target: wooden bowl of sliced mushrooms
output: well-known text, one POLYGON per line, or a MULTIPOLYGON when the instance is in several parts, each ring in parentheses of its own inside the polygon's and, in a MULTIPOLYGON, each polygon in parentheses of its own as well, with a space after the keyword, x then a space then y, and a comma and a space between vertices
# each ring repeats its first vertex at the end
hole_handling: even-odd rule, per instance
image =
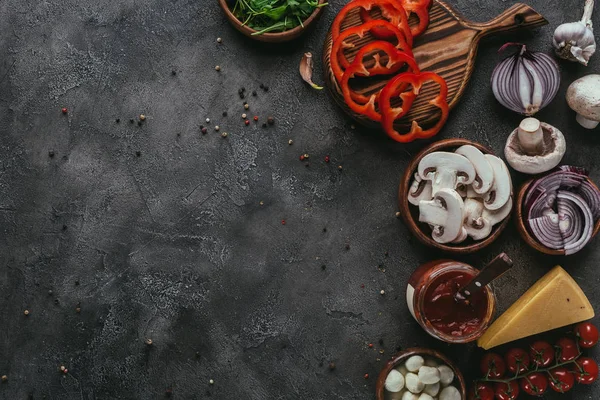
POLYGON ((507 167, 503 160, 493 154, 491 150, 481 144, 465 139, 447 139, 431 144, 414 157, 406 169, 399 186, 399 209, 402 217, 409 230, 425 245, 455 254, 468 254, 483 249, 497 239, 508 223, 513 207, 513 189, 511 176, 507 167))

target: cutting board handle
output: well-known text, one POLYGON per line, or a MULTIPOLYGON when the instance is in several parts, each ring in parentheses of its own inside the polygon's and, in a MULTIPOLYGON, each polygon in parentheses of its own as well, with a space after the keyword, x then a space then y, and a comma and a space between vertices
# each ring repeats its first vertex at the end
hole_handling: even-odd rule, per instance
POLYGON ((544 17, 529 6, 521 3, 517 3, 492 20, 482 23, 476 23, 470 22, 469 26, 480 31, 480 36, 486 36, 501 33, 511 33, 526 28, 530 29, 548 24, 548 22, 544 17))

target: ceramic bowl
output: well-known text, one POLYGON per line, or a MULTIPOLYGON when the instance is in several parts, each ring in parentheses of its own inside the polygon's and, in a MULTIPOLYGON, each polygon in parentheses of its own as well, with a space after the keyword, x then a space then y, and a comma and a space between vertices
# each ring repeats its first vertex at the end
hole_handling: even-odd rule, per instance
MULTIPOLYGON (((309 27, 316 22, 322 13, 325 7, 317 7, 313 12, 303 23, 304 26, 300 26, 283 32, 266 33, 259 35, 252 35, 257 31, 245 25, 241 21, 236 18, 229 6, 227 0, 218 0, 221 7, 230 23, 239 31, 246 36, 254 40, 270 43, 281 43, 290 41, 296 39, 306 32, 309 27)), ((327 0, 319 0, 319 4, 323 4, 327 0)))
POLYGON ((398 353, 388 361, 379 374, 376 384, 376 400, 385 400, 385 381, 390 371, 404 362, 409 358, 415 355, 420 355, 426 358, 433 358, 448 366, 453 370, 455 377, 453 384, 459 391, 461 394, 463 399, 466 399, 466 384, 463 375, 454 363, 442 354, 435 350, 423 348, 412 348, 398 353))
MULTIPOLYGON (((517 195, 516 202, 515 222, 517 226, 517 229, 525 242, 531 247, 540 252, 550 255, 565 255, 565 251, 561 249, 562 250, 551 249, 540 243, 529 231, 525 224, 525 210, 523 206, 525 196, 529 188, 534 181, 534 178, 526 182, 521 186, 517 195)), ((595 224, 592 236, 595 236, 600 230, 600 218, 595 224)), ((587 176, 586 178, 593 186, 597 188, 596 184, 587 176)))
POLYGON ((469 254, 480 250, 488 246, 498 238, 507 225, 510 218, 510 215, 501 222, 493 227, 491 233, 487 238, 477 241, 467 238, 464 242, 457 244, 441 244, 435 241, 431 236, 431 228, 426 224, 418 222, 419 214, 418 207, 411 204, 408 200, 408 192, 419 163, 423 157, 430 153, 438 151, 447 151, 452 152, 460 146, 469 144, 475 147, 485 154, 493 154, 490 149, 478 143, 465 139, 446 139, 433 143, 424 149, 412 159, 405 171, 399 186, 399 209, 401 216, 411 233, 421 242, 426 245, 449 253, 458 254, 469 254))

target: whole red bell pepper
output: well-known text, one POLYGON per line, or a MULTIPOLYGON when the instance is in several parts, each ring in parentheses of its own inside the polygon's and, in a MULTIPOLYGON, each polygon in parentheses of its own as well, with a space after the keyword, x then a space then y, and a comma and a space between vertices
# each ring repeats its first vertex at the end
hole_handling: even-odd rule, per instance
POLYGON ((436 73, 430 72, 423 72, 419 73, 403 73, 390 80, 381 91, 379 97, 379 107, 381 115, 382 126, 389 137, 398 142, 410 142, 416 139, 423 138, 429 138, 437 134, 441 129, 447 120, 449 113, 449 107, 447 101, 448 88, 444 79, 436 73), (395 130, 394 122, 408 113, 415 99, 419 94, 421 88, 427 81, 433 81, 439 85, 440 91, 438 95, 433 99, 428 102, 441 110, 441 116, 437 123, 432 127, 426 130, 422 129, 418 122, 413 120, 410 131, 406 133, 400 133, 395 130), (392 98, 399 96, 403 101, 400 107, 392 108, 391 102, 392 98), (410 85, 409 92, 404 90, 410 85))
POLYGON ((417 64, 412 56, 404 52, 399 50, 390 43, 383 41, 375 41, 367 44, 358 52, 354 60, 344 73, 341 80, 340 85, 344 99, 348 107, 357 114, 363 115, 374 121, 378 122, 382 120, 382 115, 376 109, 375 104, 379 96, 379 92, 367 96, 357 93, 350 88, 349 83, 350 79, 359 76, 364 77, 390 74, 396 72, 406 64, 411 71, 419 71, 417 64), (364 57, 372 53, 376 64, 372 68, 367 68, 364 63, 364 57), (388 58, 386 65, 381 64, 380 50, 387 54, 388 58), (358 101, 365 103, 360 105, 358 101))

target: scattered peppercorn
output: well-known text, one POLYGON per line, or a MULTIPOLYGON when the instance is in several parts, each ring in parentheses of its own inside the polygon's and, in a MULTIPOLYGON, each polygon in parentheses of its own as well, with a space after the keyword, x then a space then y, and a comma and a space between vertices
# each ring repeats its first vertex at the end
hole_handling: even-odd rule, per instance
POLYGON ((260 201, 259 204, 261 206, 265 205, 264 204, 264 201, 260 201))
POLYGON ((7 375, 2 375, 1 379, 3 383, 4 382, 7 382, 8 380, 8 379, 7 375))
POLYGON ((266 128, 267 127, 267 123, 265 121, 262 125, 263 128, 266 128))
POLYGON ((221 68, 218 64, 216 67, 215 65, 215 70, 218 71, 222 70, 221 69, 221 68))
POLYGON ((196 358, 200 358, 200 352, 196 351, 198 352, 195 352, 195 356, 196 358))
POLYGON ((64 368, 66 367, 61 365, 59 369, 61 369, 59 370, 64 372, 66 368, 64 368))
POLYGON ((64 106, 61 110, 61 111, 63 114, 67 114, 68 113, 68 109, 65 107, 64 106))
POLYGON ((210 118, 207 118, 205 119, 206 123, 210 123, 210 118))
POLYGON ((48 155, 49 155, 50 158, 53 158, 55 154, 54 151, 49 151, 48 155))
POLYGON ((217 39, 217 43, 222 43, 222 38, 218 37, 217 39))
POLYGON ((380 355, 381 354, 384 354, 386 352, 384 351, 386 350, 383 349, 379 350, 380 355))
POLYGON ((311 164, 307 163, 306 162, 305 167, 309 167, 310 165, 311 164))
POLYGON ((240 116, 242 116, 242 119, 246 119, 247 118, 247 114, 245 113, 244 113, 240 116))
POLYGON ((220 128, 217 124, 214 129, 216 130, 214 131, 219 131, 220 129, 220 128))
POLYGON ((343 169, 342 165, 339 165, 338 167, 338 171, 339 169, 340 171, 343 169))
POLYGON ((54 302, 57 306, 59 303, 59 299, 55 299, 54 302))
POLYGON ((141 114, 140 113, 139 118, 141 121, 145 121, 146 117, 144 114, 141 114))
POLYGON ((48 295, 51 295, 49 296, 53 295, 53 292, 50 288, 50 290, 48 290, 48 295))
POLYGON ((224 138, 226 138, 228 135, 228 133, 226 132, 224 132, 220 135, 224 138))
POLYGON ((385 257, 388 257, 389 256, 389 252, 387 250, 384 254, 385 257))
POLYGON ((129 121, 132 125, 135 121, 134 119, 130 119, 129 121))
POLYGON ((367 373, 364 374, 364 379, 369 379, 369 374, 367 373))
POLYGON ((206 134, 207 132, 207 128, 204 127, 202 128, 201 129, 202 134, 206 134))
POLYGON ((305 159, 304 155, 300 155, 299 159, 301 160, 299 161, 303 161, 305 159))
POLYGON ((293 144, 293 140, 291 139, 288 140, 288 145, 292 145, 293 144))
POLYGON ((369 348, 373 348, 373 344, 371 343, 369 343, 368 346, 369 348))
POLYGON ((222 117, 226 117, 228 115, 227 111, 223 111, 222 115, 224 116, 222 117))
POLYGON ((244 93, 242 92, 243 93, 239 93, 240 99, 244 99, 245 97, 244 93))
POLYGON ((282 225, 286 225, 286 220, 282 220, 281 223, 282 225))
POLYGON ((259 118, 257 117, 259 116, 254 116, 253 118, 255 122, 257 122, 259 118))
POLYGON ((400 218, 401 216, 401 214, 398 210, 395 214, 396 218, 400 218))
POLYGON ((335 370, 336 366, 337 365, 333 362, 330 362, 329 364, 329 368, 331 371, 335 370))
POLYGON ((149 346, 153 344, 153 343, 152 339, 148 338, 145 340, 145 344, 149 346))
POLYGON ((322 270, 325 270, 326 269, 326 265, 323 264, 321 267, 322 270))
POLYGON ((268 117, 267 121, 269 125, 273 125, 275 122, 274 118, 271 116, 269 117, 268 117))
POLYGON ((255 91, 253 91, 252 94, 252 96, 256 97, 257 96, 257 92, 255 91))
POLYGON ((361 289, 364 289, 366 287, 364 286, 366 285, 362 284, 360 285, 361 289))
POLYGON ((165 392, 165 396, 167 397, 171 397, 173 392, 172 389, 167 389, 165 392))
POLYGON ((120 118, 116 118, 115 121, 116 123, 120 123, 120 118))
POLYGON ((79 307, 78 307, 75 309, 76 313, 80 313, 81 312, 81 308, 79 307))
POLYGON ((246 91, 246 88, 245 87, 241 87, 241 91, 244 92, 246 91))
POLYGON ((382 346, 384 345, 384 340, 383 339, 379 339, 379 345, 382 346))
POLYGON ((323 232, 327 232, 327 228, 325 226, 323 229, 323 232))
POLYGON ((356 128, 354 124, 353 124, 349 127, 354 130, 356 128))
POLYGON ((174 77, 177 73, 176 70, 172 70, 171 73, 174 77))
POLYGON ((265 85, 263 89, 266 93, 267 91, 268 93, 269 87, 265 85))
POLYGON ((27 310, 24 310, 24 315, 27 316, 30 314, 29 310, 25 309, 27 310))
POLYGON ((265 87, 263 83, 262 83, 258 86, 262 89, 264 89, 264 87, 265 87))
POLYGON ((79 286, 80 282, 79 280, 76 280, 75 283, 76 286, 79 286))
POLYGON ((136 156, 139 157, 141 156, 141 152, 140 151, 136 151, 136 156))
POLYGON ((350 249, 350 245, 348 244, 346 244, 345 247, 346 250, 349 250, 350 249))
POLYGON ((244 124, 248 126, 250 123, 250 121, 248 120, 243 121, 246 123, 244 124))
POLYGON ((138 126, 142 126, 142 121, 140 121, 142 120, 138 121, 137 125, 138 123, 138 126))
POLYGON ((382 289, 380 292, 381 295, 385 295, 385 291, 382 289))
POLYGON ((210 379, 209 382, 210 385, 213 385, 214 384, 214 380, 212 379, 210 379))
POLYGON ((330 161, 330 157, 329 156, 325 156, 324 160, 325 160, 326 163, 329 163, 330 161))
POLYGON ((249 105, 247 104, 248 103, 244 104, 244 109, 248 110, 249 109, 249 105))

